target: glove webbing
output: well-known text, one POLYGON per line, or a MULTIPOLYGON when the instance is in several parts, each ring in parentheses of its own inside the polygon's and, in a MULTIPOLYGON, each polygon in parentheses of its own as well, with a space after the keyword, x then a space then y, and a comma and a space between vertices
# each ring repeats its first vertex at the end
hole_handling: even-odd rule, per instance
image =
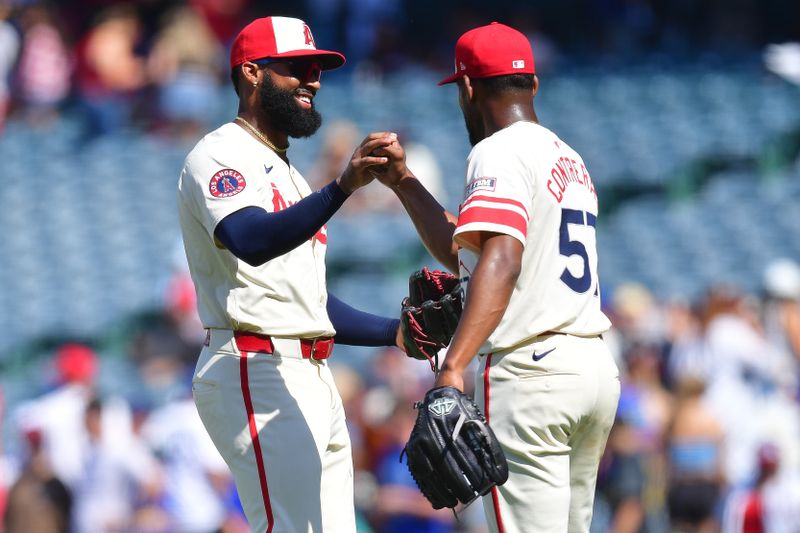
POLYGON ((413 327, 415 332, 419 335, 418 342, 424 344, 433 348, 434 352, 434 356, 432 358, 425 350, 420 350, 427 359, 434 374, 438 374, 439 370, 438 363, 438 353, 439 351, 435 342, 428 340, 429 336, 424 331, 422 327, 413 315, 409 313, 408 316, 409 324, 413 327))

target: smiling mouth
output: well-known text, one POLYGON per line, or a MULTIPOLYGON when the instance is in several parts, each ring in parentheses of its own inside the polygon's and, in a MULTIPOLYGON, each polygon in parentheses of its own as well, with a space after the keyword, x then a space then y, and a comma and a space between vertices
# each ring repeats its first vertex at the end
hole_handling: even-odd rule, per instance
POLYGON ((299 93, 294 95, 294 98, 299 102, 301 106, 305 108, 309 108, 313 107, 313 95, 306 93, 299 93))

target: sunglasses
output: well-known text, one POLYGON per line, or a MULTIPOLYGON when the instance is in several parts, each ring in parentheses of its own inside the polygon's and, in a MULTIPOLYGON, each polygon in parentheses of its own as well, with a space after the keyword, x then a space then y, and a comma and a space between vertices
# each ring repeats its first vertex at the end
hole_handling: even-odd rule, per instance
POLYGON ((287 65, 291 76, 296 78, 301 81, 314 83, 321 80, 322 67, 321 62, 315 59, 307 58, 268 58, 251 61, 258 65, 266 65, 279 63, 287 65))

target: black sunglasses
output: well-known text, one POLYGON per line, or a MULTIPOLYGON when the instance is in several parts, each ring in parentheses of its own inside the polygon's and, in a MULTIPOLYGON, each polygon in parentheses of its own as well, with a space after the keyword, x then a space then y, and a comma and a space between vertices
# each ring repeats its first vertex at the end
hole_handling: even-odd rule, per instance
POLYGON ((320 61, 312 58, 267 58, 251 61, 258 65, 267 65, 276 63, 280 63, 288 65, 291 76, 296 78, 301 81, 314 83, 321 80, 322 65, 320 61))

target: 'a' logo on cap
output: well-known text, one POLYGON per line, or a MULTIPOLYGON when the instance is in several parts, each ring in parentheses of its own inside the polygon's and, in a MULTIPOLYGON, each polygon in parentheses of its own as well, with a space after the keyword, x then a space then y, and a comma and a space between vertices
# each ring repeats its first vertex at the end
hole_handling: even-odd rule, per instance
POLYGON ((525 68, 525 61, 523 60, 513 60, 512 63, 512 68, 517 69, 521 69, 525 68))
POLYGON ((305 42, 306 45, 310 45, 315 48, 316 48, 316 46, 310 29, 308 25, 304 23, 303 27, 305 42))

